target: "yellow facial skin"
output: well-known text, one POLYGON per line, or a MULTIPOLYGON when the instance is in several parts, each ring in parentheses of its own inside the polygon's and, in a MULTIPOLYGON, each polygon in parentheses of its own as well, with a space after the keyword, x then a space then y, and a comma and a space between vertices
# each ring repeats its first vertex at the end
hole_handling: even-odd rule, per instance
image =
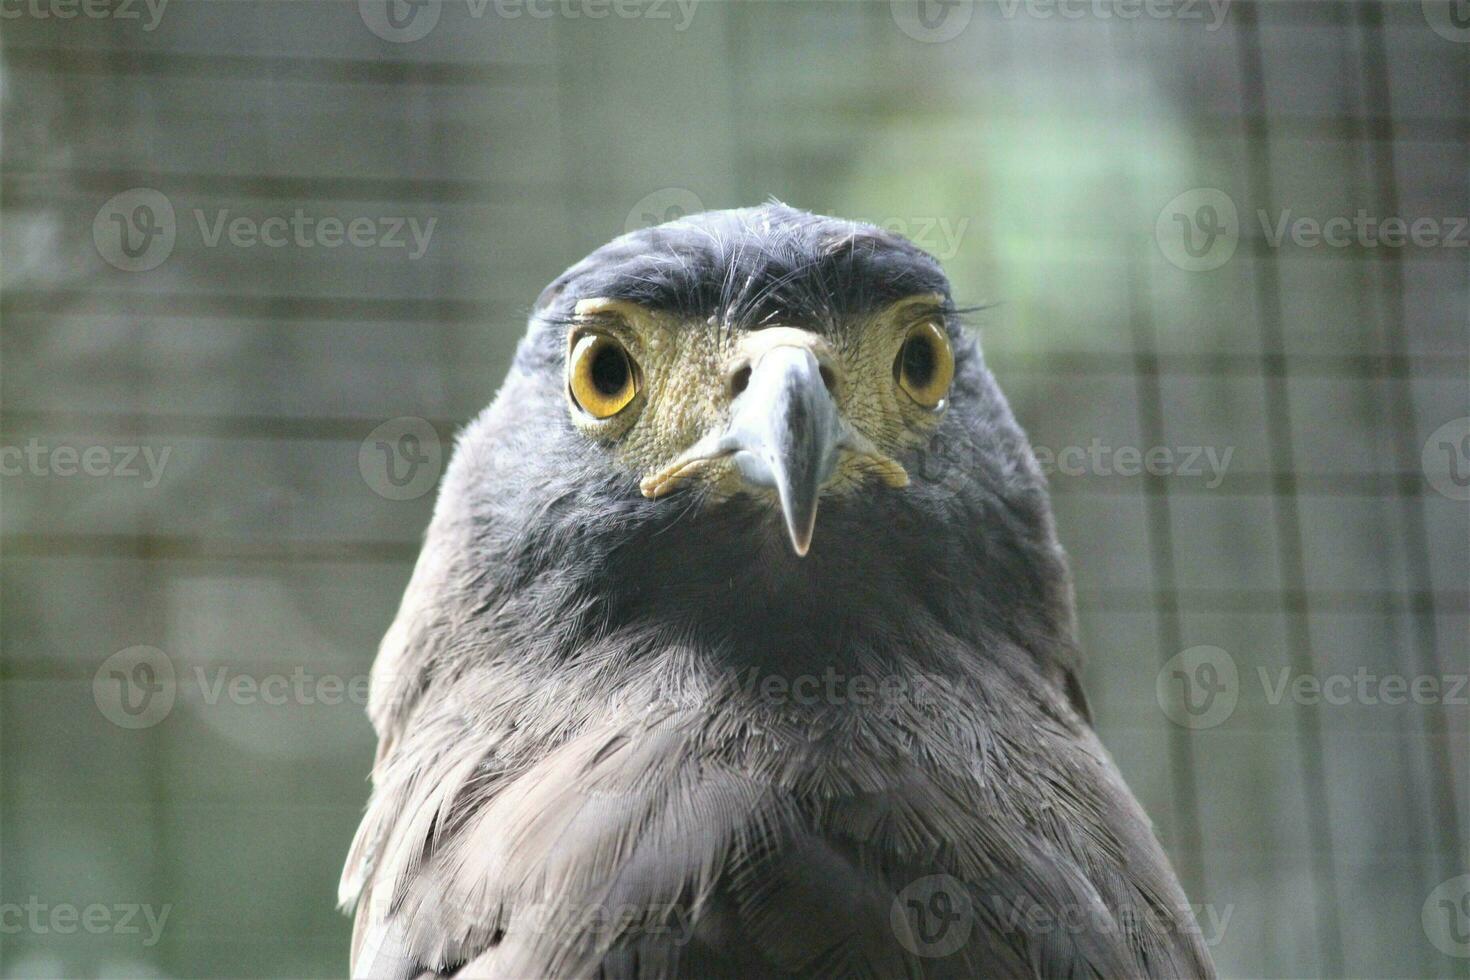
POLYGON ((822 490, 829 494, 851 493, 870 475, 892 486, 905 487, 909 477, 894 457, 903 449, 925 442, 945 410, 953 362, 943 327, 942 296, 925 294, 906 298, 875 314, 852 322, 830 337, 779 325, 748 332, 728 330, 713 320, 696 326, 623 300, 585 299, 577 304, 567 340, 567 398, 573 422, 591 437, 610 443, 625 466, 641 475, 641 492, 652 499, 696 479, 721 499, 747 488, 728 456, 710 456, 711 442, 726 430, 740 383, 740 373, 774 345, 792 345, 812 350, 826 377, 839 414, 850 424, 861 445, 844 450, 836 470, 822 490), (600 419, 609 402, 587 389, 586 355, 607 337, 623 346, 637 376, 636 391, 623 407, 600 419), (917 333, 922 341, 936 343, 942 375, 919 387, 896 367, 904 343, 917 333))

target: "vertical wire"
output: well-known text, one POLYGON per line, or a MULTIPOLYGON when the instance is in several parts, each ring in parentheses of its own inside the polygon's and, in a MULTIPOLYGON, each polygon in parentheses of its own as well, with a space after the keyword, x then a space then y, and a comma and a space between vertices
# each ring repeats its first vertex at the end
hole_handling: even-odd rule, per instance
MULTIPOLYGON (((1425 842, 1425 789, 1413 752, 1419 746, 1407 744, 1403 720, 1394 726, 1396 755, 1402 772, 1402 797, 1397 801, 1403 836, 1402 847, 1409 849, 1417 865, 1414 870, 1427 882, 1427 866, 1433 859, 1425 842)), ((1348 97, 1351 103, 1342 116, 1340 140, 1350 149, 1353 200, 1372 190, 1373 173, 1361 177, 1362 157, 1373 152, 1375 140, 1392 138, 1392 129, 1382 127, 1373 110, 1373 100, 1360 84, 1348 97)), ((1382 345, 1372 354, 1367 354, 1353 379, 1367 393, 1371 416, 1368 422, 1375 433, 1384 431, 1392 411, 1377 385, 1392 376, 1411 373, 1412 367, 1406 362, 1397 370, 1394 357, 1382 345)), ((1378 280, 1373 275, 1373 255, 1354 255, 1351 260, 1359 274, 1354 278, 1365 310, 1373 301, 1378 280)), ((1355 45, 1353 27, 1343 10, 1333 21, 1343 37, 1343 55, 1362 57, 1363 38, 1359 36, 1355 45)), ((1385 474, 1368 496, 1380 502, 1401 492, 1401 467, 1396 464, 1393 474, 1385 474)), ((1403 596, 1403 610, 1397 602, 1387 602, 1378 616, 1388 624, 1387 636, 1397 638, 1401 612, 1408 612, 1413 596, 1403 596)), ((1393 852, 1387 848, 1375 855, 1381 858, 1393 852)))
MULTIPOLYGON (((1414 398, 1414 374, 1411 366, 1403 371, 1383 371, 1384 382, 1391 394, 1387 408, 1391 419, 1396 468, 1401 483, 1395 495, 1406 545, 1409 609, 1415 641, 1416 669, 1420 674, 1444 677, 1450 667, 1439 656, 1435 597, 1419 454, 1420 426, 1414 398)), ((1389 86, 1382 0, 1355 4, 1366 110, 1382 112, 1383 124, 1368 142, 1380 203, 1388 215, 1401 214, 1394 155, 1392 94, 1389 86)), ((1449 741, 1451 731, 1444 702, 1422 705, 1429 721, 1425 745, 1441 787, 1431 795, 1438 850, 1442 853, 1441 878, 1458 873, 1460 860, 1470 864, 1470 856, 1456 854, 1465 844, 1458 811, 1456 777, 1449 741)), ((1402 250, 1380 248, 1377 255, 1385 298, 1382 322, 1386 361, 1410 364, 1405 322, 1402 250)))
MULTIPOLYGON (((1285 594, 1282 599, 1289 659, 1296 674, 1313 675, 1313 641, 1306 584, 1304 549, 1300 518, 1287 367, 1283 344, 1280 271, 1272 254, 1258 260, 1253 278, 1260 338, 1260 368, 1264 385, 1268 451, 1271 461, 1273 510, 1277 556, 1285 594)), ((1301 758, 1310 839, 1315 843, 1309 854, 1314 884, 1320 975, 1341 976, 1344 970, 1330 801, 1326 786, 1320 716, 1317 705, 1298 704, 1293 712, 1301 758)), ((1271 173, 1270 122, 1268 116, 1257 4, 1241 5, 1238 52, 1245 117, 1246 180, 1250 199, 1268 210, 1275 198, 1271 173)))
MULTIPOLYGON (((1127 250, 1127 299, 1131 368, 1140 438, 1145 447, 1166 445, 1163 398, 1157 340, 1157 329, 1151 309, 1146 258, 1135 244, 1127 250)), ((1146 470, 1142 473, 1153 608, 1159 631, 1159 667, 1185 647, 1175 556, 1174 526, 1168 477, 1146 470)), ((1203 836, 1192 732, 1175 724, 1166 724, 1173 811, 1177 815, 1172 825, 1177 868, 1187 895, 1194 899, 1204 894, 1203 836)), ((1133 46, 1124 56, 1137 53, 1137 26, 1131 23, 1127 26, 1133 46)), ((1131 204, 1137 205, 1136 188, 1130 173, 1131 204)), ((1110 24, 1109 30, 1117 40, 1115 51, 1123 42, 1110 24)))

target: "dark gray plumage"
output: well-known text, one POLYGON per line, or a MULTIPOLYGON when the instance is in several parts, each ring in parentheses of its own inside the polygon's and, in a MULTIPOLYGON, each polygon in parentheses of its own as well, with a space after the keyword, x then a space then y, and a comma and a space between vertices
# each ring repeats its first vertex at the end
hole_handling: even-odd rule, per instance
MULTIPOLYGON (((353 972, 377 977, 1212 976, 1212 968, 1183 895, 1146 819, 1091 730, 1077 681, 1070 580, 1037 466, 972 337, 960 326, 945 277, 930 256, 882 230, 774 205, 691 217, 616 239, 573 267, 543 292, 501 394, 461 435, 418 566, 374 668, 371 715, 381 739, 371 801, 343 874, 341 901, 357 905, 353 972), (751 357, 764 391, 799 392, 773 430, 792 454, 823 441, 831 466, 794 477, 744 467, 749 493, 693 481, 653 500, 641 460, 683 445, 691 412, 650 390, 633 406, 649 416, 616 436, 576 421, 568 407, 568 339, 593 297, 646 310, 673 339, 695 337, 715 351, 753 350, 767 328, 798 328, 780 377, 751 357), (953 388, 934 412, 857 388, 891 386, 900 367, 860 368, 882 310, 919 295, 953 346, 953 388), (822 437, 807 408, 828 396, 798 375, 817 364, 844 416, 822 437), (804 482, 823 488, 810 553, 800 557, 801 520, 792 516, 804 482), (901 463, 909 484, 861 469, 863 446, 901 463)), ((716 423, 771 407, 739 400, 745 380, 706 384, 716 423)))

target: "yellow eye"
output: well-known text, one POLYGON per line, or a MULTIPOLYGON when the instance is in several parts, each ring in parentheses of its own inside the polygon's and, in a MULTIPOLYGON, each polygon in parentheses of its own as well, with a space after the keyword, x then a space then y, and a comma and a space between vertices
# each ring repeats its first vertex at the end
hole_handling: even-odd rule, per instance
POLYGON ((897 384, 916 402, 926 409, 936 409, 941 406, 953 380, 954 366, 953 354, 947 335, 941 326, 933 322, 925 322, 917 325, 910 330, 895 360, 894 371, 897 384))
POLYGON ((569 389, 576 403, 587 413, 597 419, 605 419, 619 412, 632 401, 638 390, 637 377, 633 362, 620 342, 606 334, 587 333, 575 342, 569 358, 569 389))

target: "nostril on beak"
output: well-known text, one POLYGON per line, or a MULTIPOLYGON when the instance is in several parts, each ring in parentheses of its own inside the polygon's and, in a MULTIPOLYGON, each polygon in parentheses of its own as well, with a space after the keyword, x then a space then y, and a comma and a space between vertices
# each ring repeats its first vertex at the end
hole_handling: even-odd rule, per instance
MULTIPOLYGON (((738 367, 731 371, 728 377, 729 396, 732 400, 744 392, 748 386, 752 372, 752 368, 749 362, 742 362, 738 367)), ((826 389, 829 393, 835 395, 837 382, 835 374, 829 365, 822 362, 819 366, 819 373, 826 389)))
POLYGON ((737 397, 746 390, 750 380, 752 369, 749 362, 744 362, 729 375, 729 389, 731 399, 737 397))
MULTIPOLYGON (((738 398, 742 391, 750 385, 750 364, 746 363, 731 371, 731 398, 738 398)), ((822 376, 822 382, 830 394, 836 395, 836 374, 825 364, 816 368, 822 376)))

